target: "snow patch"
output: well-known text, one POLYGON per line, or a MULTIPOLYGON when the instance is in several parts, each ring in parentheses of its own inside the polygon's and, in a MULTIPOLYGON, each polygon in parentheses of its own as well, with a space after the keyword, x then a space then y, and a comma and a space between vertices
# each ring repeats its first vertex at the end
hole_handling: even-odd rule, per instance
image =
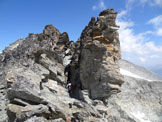
POLYGON ((140 111, 136 112, 131 112, 132 117, 133 116, 141 122, 151 122, 145 115, 145 114, 140 112, 140 111))
POLYGON ((152 80, 144 78, 138 75, 134 74, 127 70, 120 68, 120 73, 123 75, 132 77, 145 80, 149 81, 153 81, 152 80))

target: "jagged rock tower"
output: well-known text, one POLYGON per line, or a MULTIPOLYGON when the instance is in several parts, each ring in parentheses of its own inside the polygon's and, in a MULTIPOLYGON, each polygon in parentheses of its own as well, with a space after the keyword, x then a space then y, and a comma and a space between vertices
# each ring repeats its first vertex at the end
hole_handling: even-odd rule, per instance
POLYGON ((112 93, 116 93, 120 91, 120 87, 123 82, 123 78, 120 73, 119 66, 118 62, 121 57, 120 44, 119 39, 119 35, 117 31, 120 28, 116 25, 115 21, 117 14, 113 9, 109 9, 102 12, 101 12, 96 22, 94 17, 92 17, 90 22, 89 22, 88 26, 86 26, 81 35, 80 39, 76 42, 78 45, 76 52, 74 56, 74 60, 72 63, 72 78, 73 84, 78 85, 80 85, 77 87, 82 87, 82 89, 87 89, 89 92, 90 97, 93 99, 103 99, 109 97, 112 93))
POLYGON ((74 122, 81 121, 97 121, 102 119, 102 114, 107 112, 107 107, 100 100, 93 101, 94 99, 98 99, 102 100, 106 99, 111 95, 120 91, 120 87, 123 82, 123 77, 120 75, 118 62, 121 57, 120 50, 120 44, 117 30, 119 27, 114 23, 117 15, 113 9, 109 9, 100 13, 100 14, 96 22, 94 16, 91 20, 82 33, 81 36, 77 42, 70 41, 67 32, 61 33, 53 25, 47 25, 42 34, 30 34, 27 38, 18 40, 3 51, 0 55, 0 118, 2 122, 32 122, 36 121, 41 122, 49 122, 53 121, 62 122, 69 118, 74 122), (73 88, 72 92, 69 96, 67 89, 65 88, 67 81, 72 82, 73 88), (89 101, 85 101, 85 99, 90 97, 89 101), (83 93, 87 92, 87 97, 83 93), (77 100, 70 97, 78 98, 77 100))

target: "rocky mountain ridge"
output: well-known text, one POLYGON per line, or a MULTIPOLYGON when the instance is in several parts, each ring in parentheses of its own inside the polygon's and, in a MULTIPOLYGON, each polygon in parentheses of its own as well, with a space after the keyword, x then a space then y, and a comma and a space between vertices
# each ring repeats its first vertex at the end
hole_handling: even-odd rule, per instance
POLYGON ((47 25, 43 31, 43 33, 37 34, 30 34, 27 38, 18 40, 5 49, 0 56, 0 122, 63 122, 67 121, 78 122, 134 122, 141 122, 145 121, 150 122, 161 122, 162 104, 162 82, 155 81, 153 82, 148 82, 147 80, 143 80, 121 75, 119 62, 121 58, 119 35, 117 31, 120 28, 116 25, 115 21, 117 14, 113 9, 107 9, 100 13, 96 21, 93 16, 83 31, 78 41, 75 43, 69 40, 68 34, 66 32, 62 33, 52 25, 47 25), (72 85, 72 90, 69 94, 66 85, 69 81, 72 85))
POLYGON ((120 69, 121 74, 134 77, 136 78, 143 79, 150 81, 162 81, 162 77, 150 71, 149 71, 143 67, 139 66, 136 65, 132 63, 122 59, 122 60, 119 61, 120 69), (133 75, 135 76, 132 76, 133 75))

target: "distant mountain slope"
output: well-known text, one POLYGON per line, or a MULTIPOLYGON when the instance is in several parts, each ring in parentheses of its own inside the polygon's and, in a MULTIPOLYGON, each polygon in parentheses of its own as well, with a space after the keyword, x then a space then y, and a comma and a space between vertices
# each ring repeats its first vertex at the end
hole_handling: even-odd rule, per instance
POLYGON ((157 75, 157 74, 154 73, 148 70, 143 67, 136 65, 125 60, 120 60, 119 65, 120 63, 120 68, 121 74, 137 78, 142 79, 144 79, 150 81, 160 81, 158 80, 162 81, 162 77, 157 75))
POLYGON ((109 114, 115 118, 120 122, 126 122, 124 121, 134 122, 162 122, 162 115, 161 117, 162 111, 162 82, 162 78, 156 74, 140 66, 138 66, 125 60, 122 60, 119 62, 120 66, 120 71, 122 75, 123 73, 124 79, 124 83, 121 88, 121 92, 113 96, 108 99, 109 103, 109 114), (120 118, 119 120, 117 119, 120 118))
POLYGON ((155 81, 153 82, 148 82, 147 80, 139 79, 127 76, 124 75, 124 79, 125 81, 121 88, 121 92, 113 96, 108 100, 109 104, 109 114, 115 118, 121 118, 117 121, 112 121, 115 122, 162 122, 162 97, 162 82, 155 81))

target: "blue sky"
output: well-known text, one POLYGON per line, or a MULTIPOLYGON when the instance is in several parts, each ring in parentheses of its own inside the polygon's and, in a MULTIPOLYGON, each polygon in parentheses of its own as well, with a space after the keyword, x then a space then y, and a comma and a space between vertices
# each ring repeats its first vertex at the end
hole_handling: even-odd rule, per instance
POLYGON ((119 34, 120 34, 121 47, 122 53, 122 57, 134 63, 150 68, 160 65, 162 66, 162 4, 162 0, 0 0, 0 51, 1 51, 12 42, 20 38, 25 38, 30 33, 41 33, 45 25, 52 24, 62 32, 66 31, 69 35, 70 39, 75 41, 80 37, 81 32, 88 23, 91 17, 93 16, 97 17, 99 13, 103 10, 107 8, 114 8, 114 10, 118 12, 117 24, 120 26, 119 34))

